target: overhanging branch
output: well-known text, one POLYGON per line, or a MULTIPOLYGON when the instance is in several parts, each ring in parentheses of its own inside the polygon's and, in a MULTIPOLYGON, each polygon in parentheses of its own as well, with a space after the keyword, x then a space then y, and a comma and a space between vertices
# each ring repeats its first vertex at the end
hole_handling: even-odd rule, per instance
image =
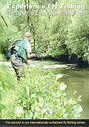
POLYGON ((0 15, 3 21, 8 28, 8 25, 5 20, 5 19, 2 15, 0 11, 0 15))

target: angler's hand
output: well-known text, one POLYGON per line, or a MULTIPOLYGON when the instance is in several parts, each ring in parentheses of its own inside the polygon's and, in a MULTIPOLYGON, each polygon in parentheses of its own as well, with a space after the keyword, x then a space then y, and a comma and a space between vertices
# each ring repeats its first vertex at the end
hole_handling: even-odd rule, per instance
POLYGON ((38 56, 34 53, 30 54, 33 56, 31 57, 35 57, 38 56))
POLYGON ((28 59, 25 63, 26 65, 30 65, 30 63, 28 59))
POLYGON ((37 57, 37 55, 33 53, 30 53, 28 56, 28 58, 32 58, 37 57))

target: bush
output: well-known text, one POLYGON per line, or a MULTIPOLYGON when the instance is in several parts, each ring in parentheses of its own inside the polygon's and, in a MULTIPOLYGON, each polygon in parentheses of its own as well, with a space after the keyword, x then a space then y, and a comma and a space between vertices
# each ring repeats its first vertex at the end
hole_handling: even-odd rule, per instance
MULTIPOLYGON (((0 103, 1 101, 0 106, 0 118, 4 117, 2 116, 2 112, 6 111, 7 109, 8 108, 11 107, 10 106, 9 104, 9 107, 8 106, 8 102, 9 98, 7 98, 6 97, 7 97, 9 90, 13 90, 14 88, 15 83, 16 85, 16 81, 13 74, 9 71, 11 70, 8 70, 6 66, 2 65, 0 65, 0 103), (7 99, 5 101, 5 97, 7 99), (4 102, 6 101, 6 103, 4 102)), ((11 102, 10 103, 11 105, 11 102)))
MULTIPOLYGON (((68 96, 66 92, 67 85, 65 83, 61 82, 60 81, 60 75, 53 75, 50 71, 50 73, 44 70, 42 70, 38 68, 27 68, 26 71, 26 78, 21 80, 17 86, 16 87, 14 92, 13 87, 11 89, 13 92, 14 99, 10 102, 10 101, 6 103, 9 105, 8 103, 13 106, 11 108, 12 110, 5 111, 5 109, 3 109, 4 113, 3 117, 7 118, 11 118, 11 117, 13 113, 13 118, 38 119, 51 119, 70 118, 79 118, 82 111, 82 108, 80 104, 79 104, 81 100, 81 96, 77 97, 77 99, 74 95, 76 94, 74 92, 73 96, 70 98, 68 98, 68 96), (10 116, 8 115, 11 114, 10 116)), ((8 84, 9 84, 7 78, 5 78, 4 81, 5 82, 8 84)), ((14 83, 13 83, 14 85, 16 84, 14 83)), ((4 72, 7 73, 9 72, 4 72)), ((14 82, 14 77, 13 80, 14 82)), ((10 82, 12 82, 11 80, 10 82)), ((6 106, 7 108, 7 105, 6 106)))
POLYGON ((0 54, 0 61, 1 61, 5 60, 5 56, 2 54, 0 54))

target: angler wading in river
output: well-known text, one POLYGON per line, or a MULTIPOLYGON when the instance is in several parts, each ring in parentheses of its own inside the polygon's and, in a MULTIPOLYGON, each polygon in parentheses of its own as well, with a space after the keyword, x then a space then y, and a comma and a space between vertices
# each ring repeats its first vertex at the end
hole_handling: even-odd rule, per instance
POLYGON ((31 46, 30 41, 31 35, 28 31, 27 33, 26 31, 24 39, 20 40, 19 43, 18 43, 13 47, 12 45, 13 48, 11 50, 11 62, 12 66, 14 69, 16 73, 17 79, 19 82, 21 78, 21 77, 25 77, 24 70, 24 63, 28 65, 29 65, 28 57, 29 58, 31 58, 33 54, 32 54, 31 50, 31 46))

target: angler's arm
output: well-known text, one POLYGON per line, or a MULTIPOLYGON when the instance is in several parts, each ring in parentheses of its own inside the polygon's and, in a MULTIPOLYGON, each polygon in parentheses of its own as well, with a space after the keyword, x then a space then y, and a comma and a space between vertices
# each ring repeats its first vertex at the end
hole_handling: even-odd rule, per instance
POLYGON ((28 54, 27 52, 28 59, 32 57, 32 53, 30 51, 28 54))

